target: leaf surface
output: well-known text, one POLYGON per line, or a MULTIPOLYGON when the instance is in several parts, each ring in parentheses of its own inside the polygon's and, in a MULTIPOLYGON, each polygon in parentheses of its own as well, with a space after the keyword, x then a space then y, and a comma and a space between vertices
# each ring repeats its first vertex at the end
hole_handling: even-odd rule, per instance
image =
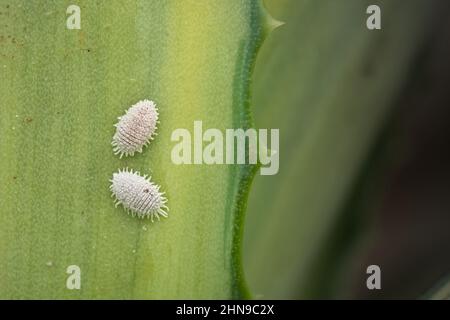
POLYGON ((142 1, 76 1, 81 9, 81 30, 67 30, 66 25, 68 3, 60 1, 18 1, 0 0, 0 207, 0 298, 235 298, 246 296, 240 269, 240 227, 245 198, 254 168, 250 166, 224 165, 175 165, 171 160, 171 133, 178 128, 186 128, 193 134, 194 120, 203 120, 203 130, 248 127, 252 125, 249 109, 249 79, 258 48, 270 28, 270 21, 259 1, 142 1), (121 207, 115 209, 109 191, 109 181, 114 171, 126 167, 148 174, 166 192, 170 214, 168 219, 154 224, 127 215, 121 207), (112 154, 111 141, 116 120, 130 106, 142 99, 153 99, 159 107, 160 119, 157 137, 141 155, 120 159, 112 154), (70 264, 81 267, 81 290, 68 290, 66 269, 70 264))

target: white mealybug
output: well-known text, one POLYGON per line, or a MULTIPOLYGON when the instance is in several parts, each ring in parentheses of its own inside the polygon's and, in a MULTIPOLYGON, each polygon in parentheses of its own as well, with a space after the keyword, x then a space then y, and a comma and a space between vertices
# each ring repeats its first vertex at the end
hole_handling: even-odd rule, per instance
POLYGON ((167 218, 168 214, 168 208, 165 204, 167 203, 167 198, 163 196, 165 194, 160 192, 160 186, 153 183, 150 177, 142 176, 137 172, 130 171, 126 168, 113 174, 113 177, 110 188, 113 196, 116 198, 115 203, 116 207, 121 203, 126 210, 126 211, 134 216, 136 215, 140 218, 148 217, 153 221, 155 216, 159 220, 161 215, 162 216, 167 218))
POLYGON ((119 121, 115 126, 116 128, 116 132, 113 137, 112 145, 115 154, 120 154, 121 159, 123 155, 127 156, 129 155, 133 156, 135 152, 142 152, 143 147, 147 145, 154 137, 158 121, 158 113, 156 105, 153 101, 147 100, 142 100, 129 108, 123 116, 118 117, 119 121))

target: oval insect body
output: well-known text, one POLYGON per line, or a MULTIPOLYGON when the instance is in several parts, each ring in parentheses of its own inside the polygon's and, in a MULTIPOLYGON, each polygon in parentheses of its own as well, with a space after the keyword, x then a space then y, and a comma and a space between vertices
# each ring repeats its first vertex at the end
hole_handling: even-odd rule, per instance
POLYGON ((123 156, 134 155, 135 152, 142 152, 143 147, 147 145, 154 137, 157 126, 159 116, 156 105, 152 100, 142 100, 129 108, 124 115, 118 118, 119 122, 115 124, 116 130, 112 142, 114 153, 120 155, 120 159, 123 156))
POLYGON ((110 187, 112 194, 115 198, 116 207, 121 203, 126 210, 126 211, 134 216, 141 218, 148 217, 153 221, 155 216, 159 220, 160 216, 168 218, 168 207, 166 206, 167 200, 163 193, 160 192, 160 186, 153 183, 150 177, 140 175, 139 172, 128 171, 128 169, 125 169, 113 174, 110 187))

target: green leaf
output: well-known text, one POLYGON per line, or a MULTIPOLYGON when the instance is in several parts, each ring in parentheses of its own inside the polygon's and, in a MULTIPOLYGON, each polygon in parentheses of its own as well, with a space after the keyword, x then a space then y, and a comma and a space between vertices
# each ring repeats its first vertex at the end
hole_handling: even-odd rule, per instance
POLYGON ((179 127, 193 131, 193 120, 202 120, 204 128, 244 128, 252 126, 249 103, 249 81, 258 48, 273 24, 258 1, 155 1, 76 1, 81 9, 81 30, 67 30, 66 25, 68 1, 18 1, 0 0, 0 74, 0 298, 239 298, 247 295, 242 278, 240 262, 241 219, 254 166, 220 165, 174 165, 171 160, 171 132, 179 127), (149 175, 166 192, 170 214, 168 219, 154 224, 127 215, 122 208, 115 208, 109 192, 109 180, 114 172, 125 166, 149 175), (142 99, 153 99, 161 111, 158 136, 142 154, 123 159, 114 156, 110 145, 116 120, 128 107, 142 99), (81 267, 81 290, 68 290, 66 269, 70 264, 81 267))
POLYGON ((424 298, 432 300, 450 300, 450 281, 448 277, 447 276, 444 280, 440 281, 440 283, 434 288, 429 291, 424 297, 424 298))
MULTIPOLYGON (((353 243, 332 243, 336 224, 347 225, 339 220, 371 149, 395 104, 395 99, 407 80, 411 69, 424 41, 429 34, 435 4, 425 0, 404 1, 363 1, 359 0, 319 1, 276 0, 267 2, 268 10, 277 18, 287 23, 273 33, 261 51, 255 71, 254 98, 256 125, 265 128, 280 128, 280 170, 278 175, 271 177, 257 177, 250 197, 245 234, 244 259, 249 286, 255 295, 270 298, 325 298, 333 284, 333 274, 342 271, 342 250, 353 243), (378 4, 382 11, 382 31, 369 31, 366 27, 366 7, 371 4, 378 4)), ((340 241, 349 241, 353 237, 346 235, 336 239, 340 241)))

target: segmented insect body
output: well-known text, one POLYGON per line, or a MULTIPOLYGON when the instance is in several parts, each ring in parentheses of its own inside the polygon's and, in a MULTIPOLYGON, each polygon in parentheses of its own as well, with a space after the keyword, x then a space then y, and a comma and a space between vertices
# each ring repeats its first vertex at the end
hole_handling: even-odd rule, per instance
POLYGON ((119 122, 115 124, 116 130, 112 142, 114 153, 120 155, 120 159, 123 156, 134 155, 135 152, 142 152, 143 147, 148 145, 148 144, 154 137, 157 126, 159 116, 156 105, 152 100, 142 100, 129 108, 124 115, 118 118, 119 122))
POLYGON ((142 176, 137 172, 130 171, 126 168, 113 174, 110 187, 112 194, 116 198, 115 203, 117 208, 118 204, 122 204, 126 211, 134 216, 151 218, 152 222, 153 222, 155 216, 159 221, 160 216, 168 218, 167 198, 160 191, 160 186, 153 183, 150 177, 142 176))

